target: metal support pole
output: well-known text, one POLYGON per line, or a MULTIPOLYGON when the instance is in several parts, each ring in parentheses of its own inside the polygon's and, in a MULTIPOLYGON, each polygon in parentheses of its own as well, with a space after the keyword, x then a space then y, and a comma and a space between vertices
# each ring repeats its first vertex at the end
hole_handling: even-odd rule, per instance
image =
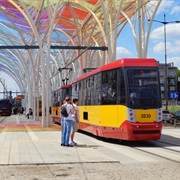
POLYGON ((165 95, 165 107, 167 111, 168 109, 168 73, 167 58, 167 54, 166 39, 166 24, 175 23, 180 23, 180 21, 173 21, 167 22, 166 20, 166 16, 164 13, 164 21, 152 20, 154 19, 150 20, 147 21, 149 21, 153 22, 152 21, 160 23, 164 25, 164 39, 165 55, 165 82, 164 80, 165 86, 164 85, 165 89, 165 91, 164 89, 165 95))
POLYGON ((168 86, 168 81, 167 66, 167 56, 166 41, 166 16, 164 13, 164 39, 165 53, 165 106, 167 111, 168 109, 168 87, 167 84, 168 86))
MULTIPOLYGON (((95 47, 91 46, 87 47, 89 46, 63 46, 55 45, 53 46, 54 45, 50 46, 50 49, 67 49, 78 50, 76 49, 81 50, 98 50, 107 51, 108 49, 108 47, 104 46, 99 46, 95 47)), ((31 45, 15 45, 11 46, 7 45, 2 45, 1 47, 0 45, 0 49, 26 49, 24 50, 33 49, 40 49, 40 47, 39 46, 31 45)))

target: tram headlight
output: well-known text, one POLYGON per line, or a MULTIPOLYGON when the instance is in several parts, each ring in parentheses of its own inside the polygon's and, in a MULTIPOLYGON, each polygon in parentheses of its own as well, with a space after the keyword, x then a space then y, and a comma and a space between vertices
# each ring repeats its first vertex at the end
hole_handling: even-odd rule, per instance
POLYGON ((132 122, 136 122, 135 113, 133 109, 127 109, 127 120, 132 122))
POLYGON ((156 118, 156 122, 158 122, 162 121, 162 109, 160 107, 158 110, 157 108, 156 118))
POLYGON ((131 117, 130 120, 133 121, 133 117, 131 117))

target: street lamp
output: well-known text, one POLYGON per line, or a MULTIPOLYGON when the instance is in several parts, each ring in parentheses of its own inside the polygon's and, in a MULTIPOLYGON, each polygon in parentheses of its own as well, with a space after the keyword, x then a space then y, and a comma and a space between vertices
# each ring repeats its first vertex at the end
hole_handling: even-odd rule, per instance
MULTIPOLYGON (((166 19, 166 15, 164 13, 164 21, 152 20, 152 21, 160 23, 164 25, 164 40, 165 54, 165 101, 166 111, 168 108, 168 95, 167 91, 168 93, 167 88, 167 81, 168 77, 167 72, 167 54, 166 39, 166 24, 175 23, 180 23, 180 21, 168 21, 167 23, 166 19)), ((148 21, 150 21, 149 19, 148 21)))

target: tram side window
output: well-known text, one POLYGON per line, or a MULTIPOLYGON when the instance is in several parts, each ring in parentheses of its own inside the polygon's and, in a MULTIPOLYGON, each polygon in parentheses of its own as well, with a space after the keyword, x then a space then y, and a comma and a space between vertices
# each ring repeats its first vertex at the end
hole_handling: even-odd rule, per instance
POLYGON ((74 99, 75 98, 79 99, 78 96, 78 91, 79 93, 78 87, 79 83, 77 83, 73 85, 72 88, 72 98, 74 99))
POLYGON ((111 70, 113 71, 103 72, 102 75, 102 104, 117 104, 117 70, 111 70))
POLYGON ((94 103, 92 104, 99 105, 101 104, 101 97, 102 99, 101 93, 102 95, 101 88, 101 82, 102 84, 101 77, 101 73, 99 73, 95 75, 94 78, 94 95, 93 97, 94 103))
POLYGON ((60 96, 60 98, 61 102, 60 100, 60 105, 62 105, 64 100, 67 96, 71 97, 72 95, 72 88, 64 88, 66 89, 61 89, 60 96))
POLYGON ((75 92, 77 92, 78 88, 77 82, 75 85, 75 92))
POLYGON ((91 83, 89 82, 91 82, 90 78, 87 78, 85 81, 85 86, 86 84, 85 89, 86 94, 85 99, 85 105, 90 105, 91 103, 91 83))
POLYGON ((70 88, 68 88, 68 92, 67 96, 71 97, 72 95, 72 87, 70 88))
POLYGON ((79 84, 79 90, 81 90, 81 82, 79 82, 78 86, 79 84))
POLYGON ((56 101, 56 106, 59 106, 60 100, 60 91, 59 88, 56 92, 56 96, 55 103, 56 101))
POLYGON ((90 82, 91 96, 91 103, 90 101, 91 105, 95 104, 95 87, 94 76, 90 78, 90 82))
POLYGON ((62 89, 62 97, 64 100, 67 95, 67 93, 66 89, 62 89))
POLYGON ((63 99, 64 101, 63 94, 63 90, 61 89, 57 92, 58 94, 58 100, 60 107, 63 103, 63 99))
POLYGON ((124 71, 120 70, 120 104, 125 104, 126 102, 125 86, 125 82, 123 74, 123 72, 124 71))
POLYGON ((84 88, 85 90, 84 85, 84 80, 81 80, 79 83, 79 91, 78 92, 79 96, 78 94, 79 105, 85 105, 85 92, 84 88))
POLYGON ((87 85, 86 87, 87 82, 86 84, 86 80, 87 79, 83 80, 83 89, 86 89, 87 85))
POLYGON ((86 79, 82 81, 82 105, 85 105, 86 103, 87 96, 86 87, 86 79))
POLYGON ((108 83, 108 72, 104 72, 106 73, 103 73, 102 80, 102 84, 104 84, 108 83))
POLYGON ((53 106, 56 106, 58 97, 57 96, 57 91, 54 91, 53 96, 53 106))
POLYGON ((78 89, 79 89, 77 93, 80 95, 78 95, 79 105, 83 105, 83 96, 84 98, 83 93, 83 89, 82 82, 81 80, 78 84, 78 89))

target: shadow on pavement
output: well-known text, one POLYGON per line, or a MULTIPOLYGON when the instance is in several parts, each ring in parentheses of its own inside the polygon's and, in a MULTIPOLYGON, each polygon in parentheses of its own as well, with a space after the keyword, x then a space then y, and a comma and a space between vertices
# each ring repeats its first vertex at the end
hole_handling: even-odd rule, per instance
POLYGON ((114 144, 127 146, 134 147, 155 147, 159 146, 156 144, 160 144, 161 147, 165 147, 180 146, 180 139, 176 137, 168 135, 162 134, 160 139, 158 140, 141 141, 129 141, 114 139, 99 137, 87 132, 82 131, 78 131, 78 132, 94 138, 100 141, 102 141, 110 144, 114 144))

